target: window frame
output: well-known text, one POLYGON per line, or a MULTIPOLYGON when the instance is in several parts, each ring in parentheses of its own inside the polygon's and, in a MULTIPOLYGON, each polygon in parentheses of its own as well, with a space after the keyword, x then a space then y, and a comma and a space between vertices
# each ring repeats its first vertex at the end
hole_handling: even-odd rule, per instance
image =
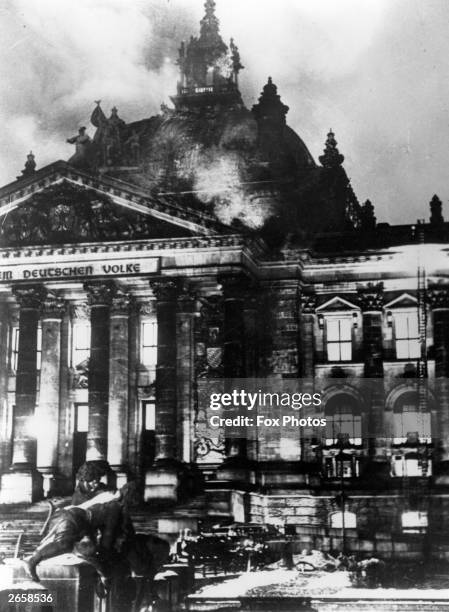
POLYGON ((70 364, 72 368, 76 368, 85 361, 90 358, 90 352, 91 326, 90 321, 84 319, 76 320, 75 318, 71 325, 71 331, 70 354, 70 364), (76 347, 76 329, 80 327, 89 328, 88 348, 80 348, 76 347), (76 354, 83 351, 86 355, 84 358, 79 360, 75 358, 76 354))
POLYGON ((421 353, 419 326, 419 313, 417 307, 405 307, 401 308, 389 309, 391 313, 393 326, 393 339, 395 355, 396 360, 407 361, 420 359, 421 353), (406 318, 407 335, 398 337, 398 320, 403 316, 407 317, 406 318), (409 320, 412 315, 416 315, 416 335, 411 334, 409 320), (407 355, 409 356, 400 355, 398 349, 398 343, 401 343, 401 346, 407 347, 407 355), (413 353, 412 346, 414 345, 416 350, 413 353))
POLYGON ((152 379, 156 379, 156 371, 158 356, 158 331, 157 318, 155 317, 149 317, 141 320, 140 325, 139 357, 140 364, 152 374, 152 379), (147 325, 152 327, 151 337, 152 343, 145 344, 145 328, 147 325), (154 352, 153 359, 146 360, 145 355, 146 349, 149 353, 154 352))
POLYGON ((324 325, 324 340, 326 360, 330 363, 349 363, 353 361, 354 345, 354 318, 352 312, 340 312, 338 313, 323 313, 324 325), (330 340, 329 337, 329 324, 336 323, 338 324, 338 338, 330 340), (342 338, 341 322, 348 323, 349 331, 349 338, 342 338), (338 347, 338 359, 330 358, 329 347, 338 347), (342 353, 343 347, 349 347, 349 358, 344 358, 342 353))

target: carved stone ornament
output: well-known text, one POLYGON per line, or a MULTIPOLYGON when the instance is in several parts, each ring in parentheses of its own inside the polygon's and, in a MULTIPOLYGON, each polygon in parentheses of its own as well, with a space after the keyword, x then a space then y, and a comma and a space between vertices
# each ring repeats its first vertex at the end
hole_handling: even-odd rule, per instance
POLYGON ((124 292, 121 290, 117 290, 117 292, 112 298, 112 302, 111 315, 128 315, 134 302, 133 297, 128 293, 124 292))
POLYGON ((367 285, 358 287, 358 303, 362 311, 381 311, 384 304, 383 283, 368 283, 367 285))
POLYGON ((170 279, 156 279, 150 281, 150 286, 155 296, 158 301, 175 301, 179 292, 181 285, 180 279, 170 279))
POLYGON ((301 310, 303 314, 314 314, 316 309, 316 295, 312 293, 301 293, 300 298, 300 304, 301 310))
POLYGON ((47 317, 56 318, 62 318, 66 310, 67 305, 65 300, 60 296, 56 294, 52 293, 48 293, 42 305, 43 318, 47 317))
POLYGON ((117 288, 113 281, 107 282, 87 282, 83 285, 87 293, 88 301, 91 306, 110 305, 117 292, 117 288))
POLYGON ((71 318, 79 320, 90 320, 91 310, 89 304, 85 303, 80 303, 78 304, 73 304, 71 307, 71 318))
POLYGON ((88 189, 63 182, 62 184, 49 187, 33 195, 6 216, 0 230, 0 239, 3 246, 77 243, 150 238, 170 237, 180 237, 182 231, 179 227, 151 216, 132 211, 114 203, 110 197, 88 189))
POLYGON ((432 309, 449 309, 449 285, 438 284, 440 285, 431 285, 427 292, 427 297, 432 309))
POLYGON ((22 309, 40 309, 47 294, 46 288, 41 285, 26 285, 22 286, 15 286, 12 290, 15 297, 21 308, 22 309))
POLYGON ((138 304, 137 308, 138 312, 142 317, 153 316, 156 314, 156 304, 155 300, 148 300, 148 301, 141 303, 138 304))

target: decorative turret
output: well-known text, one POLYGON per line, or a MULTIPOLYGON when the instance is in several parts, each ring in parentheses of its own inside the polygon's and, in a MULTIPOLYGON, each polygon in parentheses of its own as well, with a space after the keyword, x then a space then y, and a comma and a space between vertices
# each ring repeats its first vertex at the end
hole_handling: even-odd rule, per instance
POLYGON ((271 77, 268 77, 267 83, 264 87, 261 95, 257 104, 253 106, 252 111, 259 122, 266 122, 275 123, 280 126, 284 126, 286 122, 286 115, 289 109, 289 107, 283 104, 277 92, 277 87, 273 82, 271 77))
POLYGON ((361 219, 361 226, 362 230, 370 231, 375 229, 376 225, 376 218, 374 214, 374 206, 368 198, 362 206, 360 215, 361 219))
POLYGON ((342 165, 344 160, 344 156, 340 153, 337 147, 337 142, 335 139, 335 135, 330 128, 327 138, 323 155, 319 157, 319 160, 325 168, 336 168, 342 165))
POLYGON ((217 103, 217 97, 231 98, 235 101, 240 101, 240 94, 238 90, 238 73, 243 68, 238 50, 232 38, 228 47, 223 40, 219 31, 219 21, 215 13, 215 0, 205 0, 205 14, 200 23, 200 37, 191 37, 188 43, 182 43, 179 50, 178 64, 180 68, 180 80, 178 84, 177 96, 172 98, 176 107, 195 104, 217 103), (212 95, 214 100, 209 99, 212 95))
POLYGON ((440 225, 444 223, 444 219, 442 213, 442 203, 436 194, 432 198, 430 202, 430 212, 431 210, 430 221, 431 225, 435 226, 440 225))
POLYGON ((24 168, 21 172, 21 176, 16 177, 17 179, 18 180, 22 178, 30 176, 34 174, 36 167, 35 157, 31 150, 30 152, 27 156, 27 160, 26 160, 24 168))

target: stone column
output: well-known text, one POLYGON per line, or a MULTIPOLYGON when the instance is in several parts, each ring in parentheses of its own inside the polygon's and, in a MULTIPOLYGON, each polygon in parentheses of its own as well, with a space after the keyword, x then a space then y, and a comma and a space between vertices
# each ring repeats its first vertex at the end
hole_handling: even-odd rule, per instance
POLYGON ((179 286, 179 279, 164 279, 150 280, 150 285, 157 300, 156 305, 158 332, 158 350, 156 372, 156 449, 155 464, 153 468, 147 472, 145 479, 145 500, 156 499, 169 502, 177 501, 179 492, 180 474, 179 450, 177 446, 177 346, 176 323, 177 301, 179 286))
POLYGON ((10 425, 10 408, 8 404, 8 352, 9 312, 6 304, 1 304, 0 307, 0 473, 4 472, 10 465, 11 438, 10 425))
MULTIPOLYGON (((232 379, 245 378, 246 352, 245 319, 244 315, 246 294, 250 280, 241 274, 226 274, 220 276, 219 281, 223 288, 224 312, 223 339, 223 366, 224 378, 228 380, 232 379)), ((227 480, 248 484, 254 476, 249 469, 249 463, 247 455, 247 437, 227 436, 225 442, 226 460, 218 471, 218 479, 227 480)), ((224 388, 226 392, 233 390, 226 388, 227 381, 224 388)), ((244 428, 240 427, 238 431, 242 433, 244 428)))
MULTIPOLYGON (((313 385, 314 375, 315 347, 314 329, 317 303, 315 293, 304 290, 300 293, 299 300, 299 306, 300 310, 299 319, 299 331, 298 364, 300 377, 308 381, 304 386, 304 392, 314 393, 314 389, 313 385)), ((311 441, 306 441, 300 430, 301 440, 300 458, 304 461, 313 462, 317 462, 317 455, 311 447, 311 441)))
POLYGON ((59 417, 60 398, 61 342, 61 323, 65 308, 65 302, 61 297, 49 293, 43 303, 42 316, 42 341, 41 364, 39 395, 39 401, 36 412, 37 460, 37 468, 43 477, 43 491, 45 498, 50 491, 54 481, 57 464, 59 417))
POLYGON ((177 329, 177 412, 179 416, 178 435, 177 445, 180 459, 186 463, 191 463, 193 455, 193 422, 192 405, 194 368, 193 357, 193 331, 195 308, 195 297, 186 287, 180 294, 178 298, 177 329))
POLYGON ((36 470, 36 441, 32 434, 33 430, 33 419, 35 411, 37 386, 37 332, 40 308, 46 293, 45 289, 39 285, 14 286, 13 292, 20 306, 19 325, 19 344, 16 380, 16 400, 13 419, 13 452, 11 472, 2 476, 0 498, 0 503, 11 503, 32 502, 39 494, 39 479, 36 470))
POLYGON ((86 461, 98 460, 107 460, 108 421, 109 381, 109 354, 110 314, 112 299, 117 291, 113 282, 89 282, 84 285, 88 295, 88 300, 91 307, 91 340, 88 379, 89 427, 87 439, 86 461))
POLYGON ((129 337, 130 295, 123 292, 118 292, 112 299, 112 305, 110 313, 110 349, 109 372, 109 400, 107 428, 108 432, 107 441, 107 460, 116 474, 116 486, 121 488, 127 481, 128 408, 129 404, 129 337))
POLYGON ((436 453, 435 480, 440 484, 449 484, 449 285, 434 285, 429 288, 428 295, 433 315, 433 325, 435 360, 435 383, 437 399, 437 416, 438 432, 432 432, 432 435, 439 438, 436 445, 436 453))
POLYGON ((386 476, 389 474, 388 458, 386 454, 387 443, 386 436, 383 358, 382 310, 383 306, 383 283, 369 283, 358 288, 358 302, 362 311, 363 321, 363 338, 364 376, 367 380, 365 387, 367 391, 366 395, 369 405, 370 415, 368 421, 368 429, 369 451, 371 459, 377 463, 376 471, 386 476))
POLYGON ((302 378, 313 380, 314 374, 314 321, 316 306, 316 294, 303 292, 300 297, 300 352, 300 373, 302 378))

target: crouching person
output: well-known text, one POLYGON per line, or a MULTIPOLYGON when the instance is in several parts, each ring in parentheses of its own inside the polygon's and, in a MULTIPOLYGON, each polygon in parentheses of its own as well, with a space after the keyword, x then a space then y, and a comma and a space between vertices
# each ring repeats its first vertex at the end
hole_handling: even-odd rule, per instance
POLYGON ((118 528, 121 517, 121 506, 118 501, 120 493, 105 492, 77 506, 70 506, 56 511, 49 521, 47 534, 43 538, 36 550, 25 562, 30 577, 36 581, 40 581, 36 569, 41 561, 64 554, 71 553, 95 567, 101 578, 105 583, 109 574, 106 561, 108 554, 108 549, 113 544, 111 536, 118 528), (97 545, 97 535, 106 530, 106 536, 100 550, 97 545))

